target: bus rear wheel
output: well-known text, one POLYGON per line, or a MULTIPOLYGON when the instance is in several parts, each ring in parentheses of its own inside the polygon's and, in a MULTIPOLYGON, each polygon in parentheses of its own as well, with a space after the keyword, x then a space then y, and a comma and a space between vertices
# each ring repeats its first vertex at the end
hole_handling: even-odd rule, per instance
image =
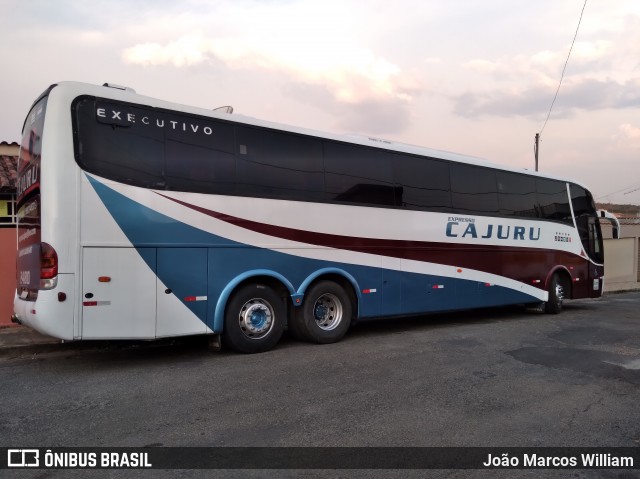
POLYGON ((565 290, 563 282, 558 274, 554 274, 549 285, 548 291, 549 295, 548 300, 545 304, 545 313, 550 314, 557 314, 562 311, 563 303, 565 296, 565 290))
POLYGON ((283 334, 286 322, 286 310, 282 298, 270 287, 260 284, 251 284, 241 288, 233 294, 228 303, 225 312, 223 337, 224 342, 236 351, 244 353, 256 353, 268 351, 277 345, 283 334))
POLYGON ((349 297, 341 285, 331 281, 320 281, 311 287, 305 295, 304 301, 301 307, 296 308, 291 328, 295 336, 301 339, 321 344, 333 343, 342 339, 349 328, 352 318, 352 305, 349 297))

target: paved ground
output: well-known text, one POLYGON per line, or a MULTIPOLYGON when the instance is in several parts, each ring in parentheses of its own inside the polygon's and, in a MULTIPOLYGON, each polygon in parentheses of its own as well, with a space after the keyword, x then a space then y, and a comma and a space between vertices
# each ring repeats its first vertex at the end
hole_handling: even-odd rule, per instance
MULTIPOLYGON (((52 351, 59 351, 86 350, 100 348, 107 348, 110 346, 126 345, 128 343, 122 341, 118 342, 97 341, 85 342, 64 342, 55 338, 49 337, 41 334, 27 327, 18 325, 10 325, 6 326, 0 325, 0 356, 14 355, 19 354, 39 354, 52 351)), ((636 283, 630 291, 626 289, 618 291, 614 289, 603 297, 605 300, 619 294, 630 293, 640 291, 640 283, 636 283)))
POLYGON ((10 352, 16 352, 20 351, 27 352, 27 350, 35 352, 48 349, 55 349, 61 344, 60 340, 43 335, 27 327, 17 325, 0 328, 0 354, 7 354, 10 352))
MULTIPOLYGON (((204 341, 196 338, 155 342, 111 342, 15 345, 21 332, 2 332, 4 347, 13 334, 14 346, 1 348, 0 371, 0 446, 162 446, 521 446, 615 446, 638 447, 640 443, 640 313, 640 292, 607 296, 599 300, 571 302, 563 313, 555 316, 505 309, 373 322, 357 326, 340 344, 322 346, 303 344, 287 339, 273 351, 258 355, 207 352, 204 341)), ((570 471, 276 471, 279 477, 517 477, 636 478, 635 471, 570 471)), ((274 477, 261 471, 190 472, 178 473, 183 477, 274 477)), ((90 471, 40 473, 32 477, 105 477, 90 471)), ((157 472, 153 477, 173 477, 177 474, 157 472)))

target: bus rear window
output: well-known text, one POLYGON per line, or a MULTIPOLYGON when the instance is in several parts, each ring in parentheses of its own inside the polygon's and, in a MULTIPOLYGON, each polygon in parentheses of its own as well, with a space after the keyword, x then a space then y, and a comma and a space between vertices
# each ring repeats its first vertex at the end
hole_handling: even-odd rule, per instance
POLYGON ((35 104, 27 117, 23 129, 23 135, 18 165, 17 190, 17 221, 18 243, 17 274, 17 291, 21 298, 32 300, 36 298, 39 285, 40 273, 41 212, 40 195, 40 171, 42 138, 47 97, 46 95, 35 104))

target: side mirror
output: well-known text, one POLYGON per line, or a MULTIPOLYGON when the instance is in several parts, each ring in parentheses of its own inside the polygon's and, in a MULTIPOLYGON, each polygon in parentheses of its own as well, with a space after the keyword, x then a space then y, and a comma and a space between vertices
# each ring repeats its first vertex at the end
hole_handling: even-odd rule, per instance
POLYGON ((618 218, 611 213, 605 210, 598 210, 598 217, 608 220, 612 225, 612 231, 613 239, 619 239, 621 230, 620 225, 618 218))

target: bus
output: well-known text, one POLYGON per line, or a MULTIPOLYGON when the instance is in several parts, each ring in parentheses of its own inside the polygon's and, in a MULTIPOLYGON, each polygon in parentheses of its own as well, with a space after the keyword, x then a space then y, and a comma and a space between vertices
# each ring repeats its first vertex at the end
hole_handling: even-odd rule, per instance
POLYGON ((18 167, 17 216, 17 283, 13 319, 50 336, 68 340, 115 339, 149 339, 203 334, 239 352, 254 353, 273 349, 286 330, 301 340, 318 343, 339 342, 353 323, 360 320, 509 305, 543 305, 547 313, 560 313, 565 299, 600 297, 603 291, 603 241, 592 194, 579 182, 494 164, 476 158, 368 137, 331 134, 283 125, 222 111, 190 107, 143 96, 128 87, 62 82, 51 86, 35 101, 25 120, 18 167))

